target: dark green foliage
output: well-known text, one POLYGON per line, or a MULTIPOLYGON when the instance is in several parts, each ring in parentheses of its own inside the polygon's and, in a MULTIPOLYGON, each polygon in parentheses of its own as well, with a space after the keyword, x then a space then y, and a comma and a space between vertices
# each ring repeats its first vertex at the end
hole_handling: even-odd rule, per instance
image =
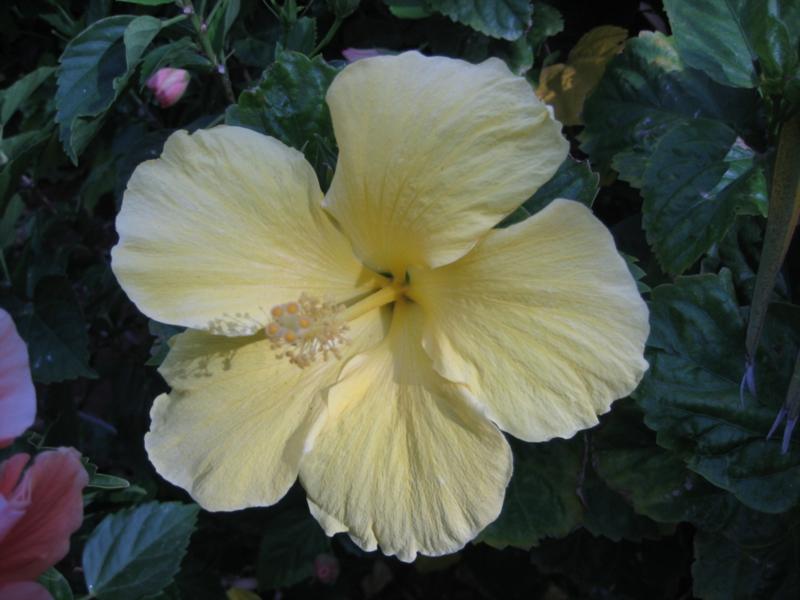
POLYGON ((316 169, 322 181, 329 181, 335 166, 336 148, 329 111, 324 99, 328 87, 338 71, 319 57, 312 59, 298 52, 286 51, 280 54, 273 65, 267 69, 258 85, 242 93, 237 104, 229 107, 226 113, 226 122, 231 125, 243 126, 276 137, 288 145, 303 151, 309 161, 316 169))
POLYGON ((581 519, 582 508, 576 491, 582 476, 582 441, 580 437, 567 442, 555 441, 544 444, 514 444, 514 476, 507 490, 503 511, 498 519, 484 530, 479 539, 496 548, 511 546, 527 549, 537 544, 546 537, 562 537, 578 526, 581 519))
POLYGON ((102 599, 135 600, 144 596, 157 593, 166 587, 178 571, 192 532, 194 528, 199 506, 174 503, 149 503, 107 516, 97 527, 88 540, 84 549, 82 563, 88 589, 92 596, 102 599))
POLYGON ((764 343, 764 352, 755 375, 760 392, 757 398, 747 395, 740 401, 740 381, 744 366, 744 320, 736 303, 729 273, 723 272, 720 276, 704 275, 681 278, 673 285, 660 286, 652 291, 650 351, 647 356, 652 366, 635 395, 645 414, 646 424, 658 432, 658 443, 684 458, 690 468, 716 485, 733 493, 742 502, 755 509, 772 513, 784 512, 800 504, 800 448, 796 443, 787 454, 781 454, 779 442, 764 439, 778 408, 780 391, 786 388, 798 346, 798 314, 792 305, 774 313, 772 334, 764 343))
POLYGON ((305 507, 291 507, 274 513, 265 524, 264 535, 260 545, 256 567, 259 588, 265 590, 287 587, 309 579, 313 574, 313 563, 316 557, 331 550, 330 540, 324 533, 305 507))
POLYGON ((80 377, 97 377, 96 373, 89 367, 88 337, 83 316, 69 282, 64 276, 46 276, 36 283, 32 301, 20 306, 11 306, 11 312, 21 336, 27 341, 32 374, 35 381, 45 384, 80 377))

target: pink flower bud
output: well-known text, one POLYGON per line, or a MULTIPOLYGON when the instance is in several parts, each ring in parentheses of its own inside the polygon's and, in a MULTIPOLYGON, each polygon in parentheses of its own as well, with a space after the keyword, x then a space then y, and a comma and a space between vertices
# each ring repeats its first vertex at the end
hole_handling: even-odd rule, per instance
POLYGON ((319 554, 314 560, 313 566, 314 568, 314 577, 322 583, 325 584, 333 584, 337 580, 339 573, 339 562, 335 557, 329 554, 319 554))
POLYGON ((147 86, 154 94, 159 104, 162 108, 166 108, 175 104, 184 94, 190 79, 189 73, 185 69, 165 68, 161 68, 156 73, 151 76, 147 82, 147 86))
POLYGON ((351 63, 361 59, 379 56, 386 53, 378 49, 367 49, 347 48, 342 50, 342 54, 347 61, 351 63))

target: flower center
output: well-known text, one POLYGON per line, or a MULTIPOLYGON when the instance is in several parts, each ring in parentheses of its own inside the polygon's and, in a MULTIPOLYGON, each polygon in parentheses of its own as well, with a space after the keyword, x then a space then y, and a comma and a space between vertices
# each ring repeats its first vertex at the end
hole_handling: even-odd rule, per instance
POLYGON ((349 341, 344 335, 348 329, 348 323, 365 314, 397 300, 406 291, 403 286, 388 285, 348 307, 329 299, 322 300, 304 293, 295 301, 273 306, 271 310, 272 321, 264 328, 273 350, 278 350, 277 358, 286 357, 290 363, 302 368, 310 366, 320 354, 325 361, 332 355, 337 359, 341 359, 340 348, 349 341))

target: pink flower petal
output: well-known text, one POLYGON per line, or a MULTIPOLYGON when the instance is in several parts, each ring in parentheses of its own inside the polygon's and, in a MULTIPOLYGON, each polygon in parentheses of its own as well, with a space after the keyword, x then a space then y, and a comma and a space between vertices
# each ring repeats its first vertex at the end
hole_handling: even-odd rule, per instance
POLYGON ((147 86, 154 94, 161 107, 166 108, 178 102, 185 92, 189 82, 190 78, 189 72, 183 69, 167 68, 160 69, 148 79, 147 86))
POLYGON ((11 498, 16 501, 29 495, 30 503, 25 513, 7 533, 0 548, 0 582, 33 580, 64 557, 68 551, 70 535, 81 526, 83 514, 82 490, 88 482, 88 475, 80 461, 80 454, 72 448, 60 448, 36 455, 31 467, 23 474, 22 480, 15 488, 11 498))
POLYGON ((28 498, 21 494, 14 493, 24 468, 30 458, 28 454, 19 453, 0 464, 0 544, 7 534, 19 521, 24 515, 30 503, 28 498))
POLYGON ((27 347, 18 334, 11 317, 4 310, 0 309, 0 447, 5 447, 33 424, 36 411, 36 398, 29 365, 27 347))
POLYGON ((347 48, 342 50, 342 54, 348 62, 354 62, 361 59, 379 56, 383 54, 379 49, 367 49, 347 48))
POLYGON ((38 583, 31 581, 24 581, 5 584, 0 584, 0 597, 4 600, 52 600, 52 597, 48 591, 38 583))

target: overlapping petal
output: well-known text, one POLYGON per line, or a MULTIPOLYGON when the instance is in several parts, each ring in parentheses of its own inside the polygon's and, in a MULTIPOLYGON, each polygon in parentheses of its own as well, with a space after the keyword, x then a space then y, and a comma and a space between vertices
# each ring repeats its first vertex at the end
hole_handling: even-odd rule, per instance
MULTIPOLYGON (((72 448, 60 448, 37 455, 29 469, 21 476, 8 500, 24 507, 24 512, 4 535, 0 547, 0 583, 33 580, 65 556, 69 548, 70 535, 81 525, 83 514, 83 501, 81 492, 88 482, 88 476, 80 460, 80 455, 72 448)), ((11 481, 20 475, 19 470, 26 460, 28 455, 18 455, 9 460, 10 466, 2 469, 0 479, 11 481), (22 456, 24 460, 16 458, 22 456)))
POLYGON ((28 581, 16 582, 4 584, 0 584, 0 598, 7 600, 52 600, 51 594, 42 586, 36 582, 28 581))
POLYGON ((597 415, 607 411, 612 401, 632 392, 648 366, 642 355, 649 330, 647 309, 607 229, 583 204, 558 199, 531 218, 505 229, 492 231, 470 254, 453 264, 434 270, 418 270, 411 273, 412 297, 421 304, 426 314, 424 345, 436 369, 444 378, 465 384, 471 396, 503 430, 526 441, 543 441, 557 436, 566 437, 597 422, 597 415))
POLYGON ((296 299, 302 291, 343 301, 370 289, 369 274, 353 256, 349 244, 319 207, 322 196, 315 174, 301 153, 272 138, 242 128, 222 126, 190 135, 180 130, 168 139, 161 158, 140 165, 131 177, 117 221, 120 242, 112 251, 112 267, 123 288, 142 312, 157 320, 226 335, 249 335, 268 322, 271 305, 296 299))
POLYGON ((33 424, 36 411, 36 397, 31 375, 26 344, 19 335, 9 314, 0 308, 0 447, 6 446, 33 424))
MULTIPOLYGON (((151 411, 151 428, 144 441, 150 460, 163 477, 188 491, 199 504, 209 510, 230 510, 273 504, 283 496, 295 480, 307 434, 320 410, 320 393, 335 382, 342 367, 342 361, 320 359, 304 370, 290 364, 286 358, 279 359, 263 333, 247 337, 223 337, 197 331, 188 331, 174 338, 172 348, 160 370, 173 392, 157 397, 151 411)), ((378 343, 384 335, 384 318, 378 310, 353 321, 348 335, 353 342, 343 348, 343 360, 378 343)))
POLYGON ((439 266, 453 261, 469 251, 479 237, 517 207, 552 176, 567 154, 568 142, 560 135, 560 127, 524 79, 514 76, 498 58, 477 65, 442 57, 426 57, 414 51, 399 55, 368 58, 349 65, 334 80, 327 95, 340 152, 334 178, 324 206, 335 216, 361 259, 375 270, 401 275, 409 265, 439 266))
POLYGON ((327 413, 321 418, 319 430, 312 434, 312 448, 301 460, 300 479, 308 494, 311 510, 329 535, 346 530, 357 544, 368 551, 380 546, 383 552, 409 562, 417 554, 440 555, 459 549, 499 514, 512 467, 510 448, 499 430, 461 398, 455 386, 435 373, 421 346, 421 314, 415 305, 401 302, 395 306, 391 331, 383 344, 353 359, 345 368, 341 381, 327 392, 327 413))

